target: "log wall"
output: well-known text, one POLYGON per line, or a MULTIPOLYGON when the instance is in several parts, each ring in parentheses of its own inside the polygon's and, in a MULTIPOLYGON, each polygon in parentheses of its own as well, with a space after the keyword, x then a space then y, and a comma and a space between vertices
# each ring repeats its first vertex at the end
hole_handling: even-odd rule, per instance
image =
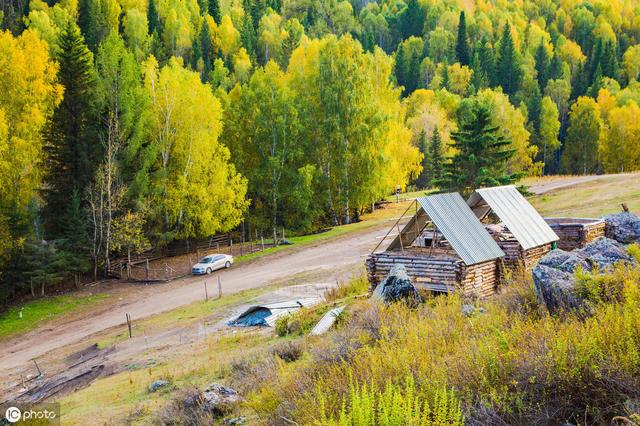
POLYGON ((445 292, 462 291, 464 296, 473 297, 486 297, 495 293, 498 285, 498 266, 496 260, 468 266, 453 252, 446 250, 433 250, 430 255, 428 248, 411 247, 403 251, 389 251, 370 255, 366 261, 367 272, 372 292, 388 274, 393 266, 399 264, 403 265, 416 287, 435 292, 445 292))
POLYGON ((557 244, 558 248, 568 251, 583 247, 590 242, 597 238, 605 235, 605 229, 606 225, 604 221, 600 219, 568 218, 545 218, 545 220, 558 236, 560 238, 557 244))

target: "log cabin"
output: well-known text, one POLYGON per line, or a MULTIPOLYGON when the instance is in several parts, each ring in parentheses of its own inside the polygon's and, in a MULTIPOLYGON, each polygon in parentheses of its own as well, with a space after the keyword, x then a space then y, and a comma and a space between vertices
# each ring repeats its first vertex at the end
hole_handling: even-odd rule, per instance
POLYGON ((402 264, 416 287, 434 293, 460 292, 464 297, 479 298, 487 297, 497 292, 498 282, 498 260, 505 256, 503 252, 471 210, 460 195, 455 193, 418 197, 385 236, 367 259, 366 265, 372 292, 386 276, 394 265, 402 264), (393 236, 391 232, 397 232, 392 242, 383 251, 378 251, 388 237, 393 236), (401 228, 400 221, 413 209, 413 217, 401 228))
POLYGON ((605 236, 606 224, 603 219, 587 218, 570 218, 563 217, 559 218, 545 218, 545 220, 558 236, 557 247, 563 250, 570 251, 575 249, 584 247, 585 245, 599 237, 605 236))
POLYGON ((555 247, 559 238, 551 227, 517 189, 514 185, 476 189, 468 199, 467 203, 477 218, 486 225, 487 230, 505 254, 500 266, 512 270, 521 269, 525 271, 531 270, 539 261, 543 257, 555 247))

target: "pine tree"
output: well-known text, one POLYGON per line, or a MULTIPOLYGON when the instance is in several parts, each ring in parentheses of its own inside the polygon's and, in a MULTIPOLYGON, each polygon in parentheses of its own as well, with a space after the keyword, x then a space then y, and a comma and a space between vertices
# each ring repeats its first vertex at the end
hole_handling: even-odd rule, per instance
POLYGON ((496 67, 494 51, 487 40, 483 38, 483 39, 479 44, 477 50, 479 61, 479 67, 484 75, 487 81, 487 85, 494 86, 498 84, 497 79, 495 75, 495 67, 496 67))
POLYGON ((443 177, 438 182, 441 189, 445 191, 459 191, 466 197, 476 188, 484 186, 491 186, 512 183, 518 176, 506 174, 506 163, 514 155, 515 151, 509 148, 512 142, 499 134, 499 127, 491 124, 491 112, 487 106, 477 103, 473 107, 471 118, 459 126, 460 130, 451 134, 453 145, 457 152, 448 163, 445 163, 443 177))
POLYGON ((209 26, 205 20, 202 26, 200 37, 200 48, 202 53, 202 57, 204 65, 203 76, 205 80, 212 69, 213 61, 215 59, 212 50, 211 40, 211 36, 209 26))
POLYGON ((447 62, 443 62, 445 63, 442 63, 442 74, 440 87, 443 89, 449 89, 449 72, 448 70, 449 66, 447 62))
POLYGON ((219 25, 221 21, 221 16, 220 5, 219 0, 209 0, 208 7, 208 11, 209 15, 211 15, 215 22, 219 25))
POLYGON ((407 68, 408 65, 404 45, 404 43, 399 43, 395 56, 395 62, 394 69, 397 82, 399 86, 403 86, 406 84, 407 68))
POLYGON ((70 21, 59 37, 59 51, 58 55, 59 69, 58 79, 64 90, 64 98, 54 112, 46 134, 46 161, 47 187, 44 192, 46 204, 47 217, 52 219, 48 226, 54 239, 61 235, 63 224, 67 221, 66 214, 72 195, 76 192, 82 193, 92 178, 94 167, 99 157, 99 145, 91 135, 89 125, 92 121, 93 103, 95 96, 95 82, 92 57, 76 24, 70 21))
POLYGON ((247 52, 251 58, 255 58, 256 52, 257 37, 251 13, 251 6, 248 0, 244 2, 245 12, 243 19, 242 26, 240 33, 240 38, 242 46, 247 50, 247 52))
POLYGON ((554 54, 550 62, 548 69, 547 77, 548 77, 547 81, 552 80, 558 79, 562 77, 562 60, 558 56, 556 51, 554 54))
POLYGON ((417 0, 408 0, 406 8, 401 13, 399 19, 399 28, 402 35, 402 40, 412 36, 422 37, 425 23, 425 12, 420 5, 417 0))
POLYGON ((511 33, 511 26, 507 23, 504 28, 502 37, 500 43, 499 52, 496 70, 496 76, 500 86, 503 88, 504 93, 512 97, 519 89, 522 81, 523 73, 513 39, 511 33))
POLYGON ((535 67, 537 75, 537 79, 540 90, 543 92, 549 79, 549 68, 550 62, 548 53, 543 43, 540 43, 535 53, 535 67))
POLYGON ((442 144, 440 135, 439 130, 437 126, 435 126, 433 132, 430 143, 429 150, 430 165, 429 169, 430 175, 430 179, 428 183, 433 186, 442 178, 443 174, 443 165, 442 144))
POLYGON ((419 149, 423 156, 422 163, 422 170, 420 174, 416 180, 416 184, 419 189, 426 188, 429 182, 430 178, 430 161, 429 146, 428 148, 426 133, 424 129, 421 129, 418 138, 417 145, 419 149))
MULTIPOLYGON (((157 31, 159 32, 160 28, 159 17, 154 0, 148 0, 148 8, 147 12, 148 18, 148 32, 150 35, 157 31)), ((88 0, 83 0, 86 1, 88 0)))
POLYGON ((608 41, 605 45, 603 50, 601 59, 600 63, 602 75, 609 78, 617 79, 619 66, 615 47, 612 41, 608 41))
POLYGON ((525 102, 526 103, 529 117, 529 121, 533 124, 534 135, 539 131, 540 117, 542 98, 540 90, 537 84, 533 84, 532 92, 526 97, 525 102))
POLYGON ((465 14, 463 10, 460 13, 458 30, 457 34, 456 53, 456 57, 458 61, 461 65, 469 65, 470 61, 469 46, 468 47, 466 24, 465 14))

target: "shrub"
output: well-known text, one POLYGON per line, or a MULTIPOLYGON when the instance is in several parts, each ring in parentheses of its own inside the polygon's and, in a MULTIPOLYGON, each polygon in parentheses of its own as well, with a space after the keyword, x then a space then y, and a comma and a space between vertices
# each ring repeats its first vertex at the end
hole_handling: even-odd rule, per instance
POLYGON ((283 342, 278 344, 272 348, 271 353, 286 362, 291 362, 296 361, 302 356, 303 352, 302 346, 299 342, 291 341, 283 342))
POLYGON ((320 408, 320 425, 354 426, 388 426, 403 425, 410 426, 447 425, 456 426, 464 424, 464 417, 461 410, 460 402, 453 393, 445 388, 439 388, 432 391, 430 397, 423 391, 416 388, 413 376, 407 376, 404 386, 388 383, 383 392, 376 392, 372 386, 362 385, 352 385, 349 394, 349 402, 345 397, 338 419, 328 418, 321 401, 320 408))

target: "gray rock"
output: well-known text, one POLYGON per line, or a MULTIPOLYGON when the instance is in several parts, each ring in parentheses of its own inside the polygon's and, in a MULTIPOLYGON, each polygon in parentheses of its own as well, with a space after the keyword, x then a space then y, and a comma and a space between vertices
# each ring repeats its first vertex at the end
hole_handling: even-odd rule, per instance
POLYGON ((614 264, 620 261, 629 262, 634 262, 634 259, 628 254, 624 245, 616 241, 606 237, 600 237, 590 243, 583 248, 574 251, 575 254, 581 258, 584 259, 592 265, 597 266, 599 270, 606 270, 614 264))
POLYGON ((578 266, 581 266, 583 270, 590 271, 592 266, 584 259, 574 252, 569 252, 559 249, 550 251, 544 258, 540 260, 539 264, 545 266, 565 272, 572 273, 576 270, 578 266))
POLYGON ((224 414, 230 411, 234 405, 241 401, 241 396, 233 389, 217 383, 214 383, 207 386, 207 387, 201 395, 202 405, 203 409, 218 415, 224 414))
POLYGON ((224 424, 227 425, 240 425, 245 423, 246 419, 244 416, 238 416, 240 417, 225 419, 224 424))
POLYGON ((391 270, 386 278, 376 288, 373 293, 373 297, 377 298, 387 303, 401 301, 405 301, 410 305, 414 306, 423 301, 422 298, 412 283, 403 265, 395 265, 391 270))
POLYGON ((575 293, 575 287, 576 283, 574 275, 572 273, 553 268, 539 263, 532 271, 535 291, 539 303, 544 304, 551 313, 564 309, 569 310, 578 308, 582 306, 582 301, 575 293))
POLYGON ((484 313, 485 309, 481 307, 477 308, 475 306, 467 304, 463 304, 461 308, 461 312, 464 316, 469 317, 473 316, 476 312, 480 313, 484 313))
POLYGON ((609 215, 604 217, 606 225, 606 236, 624 244, 636 243, 640 243, 640 218, 633 214, 628 212, 623 212, 609 215))
POLYGON ((156 391, 169 385, 171 383, 167 380, 163 379, 159 379, 154 381, 149 385, 148 390, 151 393, 156 392, 156 391))

